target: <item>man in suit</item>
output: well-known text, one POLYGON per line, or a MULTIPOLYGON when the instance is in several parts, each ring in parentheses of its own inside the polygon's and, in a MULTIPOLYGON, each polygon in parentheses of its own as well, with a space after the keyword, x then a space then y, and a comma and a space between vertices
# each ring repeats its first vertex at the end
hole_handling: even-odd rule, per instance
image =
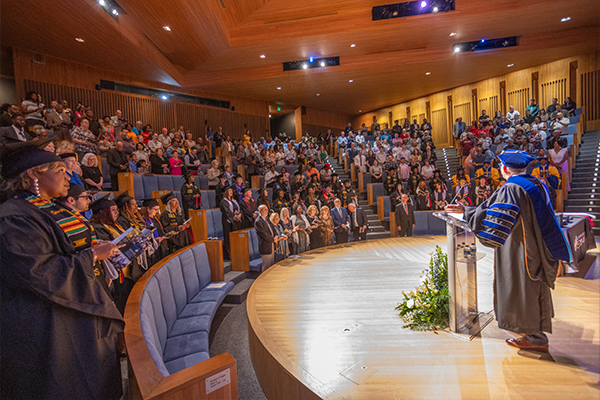
POLYGON ((349 203, 348 207, 350 222, 350 229, 353 233, 354 241, 363 241, 367 240, 367 233, 368 223, 365 212, 362 208, 358 207, 353 203, 349 203))
POLYGON ((223 190, 223 198, 220 203, 220 210, 222 214, 222 223, 224 239, 224 255, 230 259, 230 244, 229 233, 241 229, 241 223, 242 216, 239 205, 234 196, 233 190, 230 186, 226 186, 223 190))
POLYGON ((110 167, 109 172, 111 179, 111 187, 112 191, 118 191, 118 173, 123 172, 127 172, 129 169, 129 162, 127 154, 123 150, 123 141, 117 141, 114 148, 109 150, 107 153, 107 161, 110 167))
POLYGON ((254 223, 259 244, 259 253, 261 254, 262 262, 262 271, 264 271, 274 264, 275 258, 274 244, 278 239, 275 231, 267 218, 269 210, 267 206, 263 204, 258 207, 259 215, 254 223))
POLYGON ((401 202, 397 205, 395 209, 395 213, 396 223, 398 231, 398 236, 412 236, 412 232, 415 226, 415 220, 414 211, 409 203, 408 204, 409 197, 407 194, 403 194, 401 198, 401 202))
POLYGON ((246 187, 243 191, 243 196, 240 202, 240 206, 242 214, 243 215, 242 220, 243 228, 252 228, 255 224, 255 220, 258 216, 257 209, 257 205, 256 201, 252 197, 252 190, 250 187, 246 187))
POLYGON ((23 141, 21 142, 31 141, 33 138, 30 133, 25 130, 26 123, 24 118, 21 114, 16 114, 12 116, 12 125, 10 126, 0 128, 0 147, 3 147, 7 144, 23 141))
POLYGON ((234 151, 233 144, 231 140, 230 136, 227 136, 225 141, 222 142, 221 146, 221 150, 222 164, 224 167, 228 165, 231 165, 229 156, 234 156, 234 151))
POLYGON ((459 117, 453 125, 452 131, 453 135, 456 140, 459 140, 461 136, 465 131, 466 133, 466 124, 467 123, 463 122, 462 117, 459 117))
POLYGON ((344 243, 348 243, 348 231, 350 227, 350 219, 348 215, 347 210, 341 206, 341 200, 337 198, 333 201, 335 206, 331 211, 331 215, 334 225, 334 229, 336 244, 344 243))

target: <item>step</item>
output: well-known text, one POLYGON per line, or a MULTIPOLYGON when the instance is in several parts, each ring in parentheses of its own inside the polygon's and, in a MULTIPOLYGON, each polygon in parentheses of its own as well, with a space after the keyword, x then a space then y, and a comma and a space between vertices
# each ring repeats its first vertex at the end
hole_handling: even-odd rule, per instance
POLYGON ((385 238, 389 238, 390 236, 390 232, 388 231, 384 231, 386 232, 368 232, 367 235, 367 239, 370 240, 385 238))
POLYGON ((231 292, 227 295, 223 301, 224 303, 235 304, 241 304, 246 300, 248 292, 254 281, 254 279, 245 279, 238 283, 237 283, 231 292))
POLYGON ((245 279, 246 279, 246 272, 244 271, 228 271, 230 272, 226 272, 224 277, 225 281, 229 281, 235 283, 233 284, 237 284, 245 279))
POLYGON ((231 271, 231 261, 229 260, 224 260, 223 263, 224 268, 224 272, 225 274, 231 271))

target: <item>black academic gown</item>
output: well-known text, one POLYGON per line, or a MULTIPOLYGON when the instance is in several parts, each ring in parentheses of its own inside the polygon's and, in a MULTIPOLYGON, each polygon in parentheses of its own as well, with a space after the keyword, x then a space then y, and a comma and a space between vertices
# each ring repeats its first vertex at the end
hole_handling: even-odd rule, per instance
POLYGON ((200 191, 196 185, 187 183, 181 186, 182 208, 186 220, 189 218, 189 209, 196 210, 200 209, 201 203, 201 198, 196 199, 194 196, 197 194, 200 194, 200 191))
POLYGON ((51 217, 23 199, 10 199, 0 207, 0 288, 2 295, 0 306, 0 331, 2 350, 0 368, 0 397, 10 399, 119 399, 122 393, 120 364, 116 344, 116 333, 122 332, 124 325, 122 316, 94 273, 93 255, 91 250, 75 251, 72 243, 51 217))
POLYGON ((235 215, 241 213, 239 205, 234 195, 230 201, 224 198, 221 200, 220 207, 221 212, 222 216, 222 223, 224 239, 224 247, 225 253, 229 254, 229 233, 237 230, 241 229, 242 225, 241 220, 237 222, 234 218, 235 215))
MULTIPOLYGON (((152 266, 168 255, 169 255, 168 242, 167 240, 163 240, 155 251, 152 255, 148 257, 148 264, 150 267, 152 266)), ((147 224, 156 227, 157 237, 164 237, 165 233, 163 229, 162 225, 158 219, 154 218, 149 218, 145 220, 147 224)))
MULTIPOLYGON (((185 221, 181 214, 173 213, 169 213, 166 209, 161 215, 159 219, 162 225, 165 232, 166 233, 177 230, 178 226, 182 225, 185 221)), ((176 251, 191 244, 191 240, 190 235, 187 229, 184 230, 169 238, 168 243, 169 250, 171 253, 176 251)))

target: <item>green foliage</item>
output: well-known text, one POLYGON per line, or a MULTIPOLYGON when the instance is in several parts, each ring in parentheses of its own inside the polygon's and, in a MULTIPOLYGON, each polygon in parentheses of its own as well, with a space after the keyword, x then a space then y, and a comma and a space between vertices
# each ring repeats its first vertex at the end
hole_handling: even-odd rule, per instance
POLYGON ((423 275, 421 275, 421 283, 415 290, 408 293, 402 292, 404 299, 396 308, 400 316, 406 324, 404 327, 416 331, 421 331, 441 329, 446 328, 449 323, 449 301, 450 297, 448 283, 448 265, 447 254, 443 253, 441 247, 437 246, 435 250, 431 255, 429 268, 423 271, 423 275))

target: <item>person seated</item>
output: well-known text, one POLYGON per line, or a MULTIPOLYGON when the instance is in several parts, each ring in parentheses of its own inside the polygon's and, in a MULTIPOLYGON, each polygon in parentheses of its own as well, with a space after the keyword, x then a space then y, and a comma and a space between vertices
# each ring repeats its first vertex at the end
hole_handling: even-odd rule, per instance
POLYGON ((558 170, 555 166, 549 165, 548 159, 546 156, 538 158, 540 165, 532 170, 532 175, 540 179, 545 179, 550 185, 550 186, 556 190, 560 187, 561 176, 558 170))
POLYGON ((479 185, 476 186, 475 190, 476 206, 478 206, 490 197, 492 190, 487 181, 485 176, 480 176, 478 179, 479 185))
POLYGON ((277 180, 273 186, 273 195, 275 199, 276 197, 276 193, 280 191, 283 191, 286 199, 288 201, 290 200, 289 193, 289 188, 286 182, 285 183, 285 178, 283 174, 279 175, 277 180))
MULTIPOLYGON (((294 179, 291 184, 291 190, 292 194, 299 193, 303 195, 306 188, 306 185, 303 177, 301 172, 300 171, 296 171, 294 175, 294 179)), ((314 186, 313 189, 314 191, 314 186)))
POLYGON ((456 202, 459 202, 465 206, 472 206, 472 201, 469 195, 469 189, 468 182, 465 176, 461 176, 458 180, 458 185, 455 189, 456 197, 455 195, 456 202))
POLYGON ((320 176, 319 171, 316 167, 316 165, 313 161, 313 163, 309 164, 308 168, 306 172, 307 178, 311 180, 313 175, 317 177, 317 180, 320 180, 320 176))
POLYGON ((469 176, 465 174, 465 169, 461 167, 459 167, 456 174, 452 176, 452 189, 454 189, 459 185, 461 177, 465 179, 467 184, 471 183, 470 182, 470 178, 469 176))
POLYGON ((435 190, 435 185, 438 181, 439 182, 441 183, 444 190, 445 192, 447 189, 444 178, 442 177, 441 172, 438 168, 433 171, 433 175, 430 180, 429 183, 430 188, 432 192, 435 190))
POLYGON ((308 187, 311 187, 317 192, 321 190, 321 184, 318 179, 318 176, 316 175, 312 175, 310 181, 308 185, 308 187))
POLYGON ((314 192, 316 191, 312 187, 307 189, 307 193, 304 199, 304 203, 306 207, 310 207, 312 205, 316 206, 318 210, 319 209, 321 208, 321 201, 320 201, 318 193, 314 192))
POLYGON ((69 178, 69 184, 77 184, 83 186, 84 185, 80 176, 81 172, 81 168, 78 159, 77 154, 73 153, 63 153, 58 156, 63 159, 66 167, 66 173, 69 178))
POLYGON ((486 184, 493 187, 497 187, 499 182, 500 175, 497 169, 493 168, 489 160, 485 160, 482 167, 476 170, 475 179, 478 180, 482 177, 486 178, 486 184))
POLYGON ((274 184, 279 174, 276 170, 275 165, 271 165, 269 170, 265 175, 265 185, 268 187, 272 187, 274 184))
POLYGON ((191 239, 189 231, 190 226, 189 223, 184 224, 185 221, 182 214, 182 210, 176 197, 172 191, 160 197, 165 206, 165 210, 160 216, 159 220, 166 234, 170 232, 175 232, 174 236, 169 237, 168 242, 169 251, 172 253, 187 246, 191 243, 191 239))

